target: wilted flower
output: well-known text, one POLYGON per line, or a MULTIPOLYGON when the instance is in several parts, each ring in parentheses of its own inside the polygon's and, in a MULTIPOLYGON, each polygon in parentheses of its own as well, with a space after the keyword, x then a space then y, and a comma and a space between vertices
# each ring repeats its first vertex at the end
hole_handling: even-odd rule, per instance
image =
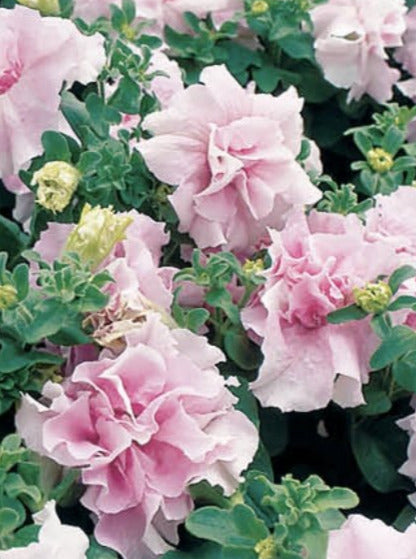
POLYGON ((38 185, 37 196, 36 200, 38 204, 55 213, 63 211, 67 206, 77 188, 81 175, 79 171, 69 163, 62 161, 52 161, 47 163, 39 170, 34 173, 32 178, 31 185, 38 185))
POLYGON ((133 218, 127 214, 114 214, 112 207, 102 208, 100 206, 92 207, 87 202, 83 209, 78 224, 70 233, 65 248, 65 252, 75 252, 94 269, 108 256, 116 244, 125 238, 125 232, 127 228, 132 222, 133 218))

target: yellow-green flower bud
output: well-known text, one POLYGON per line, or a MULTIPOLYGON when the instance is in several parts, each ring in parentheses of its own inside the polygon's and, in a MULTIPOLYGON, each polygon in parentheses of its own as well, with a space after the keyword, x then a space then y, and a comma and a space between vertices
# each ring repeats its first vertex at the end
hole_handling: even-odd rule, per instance
POLYGON ((277 551, 275 542, 273 536, 268 536, 268 537, 260 541, 256 544, 254 549, 257 554, 259 559, 277 559, 277 551))
POLYGON ((390 286, 386 283, 380 280, 378 283, 369 283, 363 288, 354 288, 353 291, 354 303, 368 313, 372 314, 384 311, 388 305, 391 299, 392 293, 390 286))
POLYGON ((374 148, 369 150, 367 154, 367 160, 369 164, 373 170, 379 173, 384 173, 390 170, 394 164, 394 160, 392 155, 388 152, 381 148, 374 148))
POLYGON ((260 257, 259 259, 253 260, 246 260, 243 266, 243 270, 246 275, 251 276, 260 274, 264 269, 264 265, 263 261, 260 257))
POLYGON ((59 15, 60 9, 59 0, 18 0, 21 5, 34 9, 38 10, 40 12, 44 15, 59 15))
POLYGON ((136 39, 137 33, 135 29, 130 25, 126 23, 125 22, 122 26, 121 30, 126 39, 130 41, 134 41, 136 39))
POLYGON ((38 185, 37 196, 37 203, 47 209, 54 213, 63 211, 68 205, 77 187, 82 174, 72 165, 63 161, 53 161, 47 163, 39 170, 34 173, 32 178, 31 185, 38 185))
POLYGON ((18 299, 17 296, 17 290, 13 286, 9 284, 0 285, 0 310, 4 310, 10 307, 16 303, 18 299))
POLYGON ((87 203, 84 207, 81 214, 79 222, 70 234, 65 247, 66 252, 76 252, 84 262, 89 263, 93 270, 107 257, 115 245, 125 238, 125 231, 134 219, 130 216, 125 214, 115 214, 111 206, 107 208, 101 208, 99 205, 93 208, 87 203))
POLYGON ((265 13, 269 10, 269 7, 268 3, 264 0, 255 0, 252 5, 251 8, 251 13, 256 16, 261 15, 265 13))

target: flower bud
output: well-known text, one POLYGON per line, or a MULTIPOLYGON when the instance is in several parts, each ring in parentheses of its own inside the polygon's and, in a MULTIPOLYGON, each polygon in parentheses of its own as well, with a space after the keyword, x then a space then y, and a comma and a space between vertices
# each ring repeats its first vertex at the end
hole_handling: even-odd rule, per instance
POLYGON ((385 310, 391 300, 392 294, 390 286, 386 283, 380 280, 378 283, 368 283, 365 288, 353 288, 353 295, 355 304, 361 308, 366 312, 370 314, 381 312, 385 310))
POLYGON ((261 15, 265 13, 269 10, 269 6, 267 2, 264 0, 255 0, 251 6, 251 13, 256 16, 261 15))
POLYGON ((77 188, 81 175, 79 171, 73 166, 63 161, 54 161, 47 163, 39 170, 34 173, 32 178, 31 185, 38 185, 37 196, 37 203, 47 209, 54 213, 63 211, 67 206, 77 188))
POLYGON ((40 12, 44 15, 60 15, 60 7, 59 0, 18 0, 21 5, 34 9, 38 10, 40 12))
POLYGON ((260 274, 264 271, 264 265, 263 261, 261 258, 254 260, 246 260, 243 266, 243 270, 246 275, 248 276, 252 276, 260 274))
POLYGON ((379 173, 384 173, 390 170, 394 164, 393 156, 382 148, 374 148, 369 150, 367 154, 367 160, 371 168, 375 171, 379 173))
POLYGON ((255 546, 254 550, 258 555, 258 559, 275 559, 277 556, 277 551, 275 542, 273 536, 270 535, 266 538, 258 542, 255 546))
POLYGON ((0 310, 4 310, 10 307, 16 303, 18 299, 17 295, 17 291, 10 283, 5 285, 0 285, 0 310))
POLYGON ((90 264, 91 269, 95 269, 110 253, 114 246, 125 238, 125 231, 134 219, 130 216, 125 214, 114 214, 112 207, 104 208, 97 206, 93 208, 87 203, 84 207, 81 214, 79 222, 70 234, 65 247, 65 252, 74 252, 78 254, 83 261, 90 264))

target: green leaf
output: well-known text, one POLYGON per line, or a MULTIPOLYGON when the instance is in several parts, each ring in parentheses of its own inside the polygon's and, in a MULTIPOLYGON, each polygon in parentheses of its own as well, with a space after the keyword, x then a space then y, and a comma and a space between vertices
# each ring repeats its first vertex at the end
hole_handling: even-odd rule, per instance
POLYGON ((60 161, 71 162, 71 153, 68 146, 65 136, 57 132, 51 131, 47 131, 42 134, 41 139, 47 161, 60 161))
POLYGON ((405 141, 405 133, 395 126, 391 126, 388 130, 383 140, 382 144, 382 148, 393 156, 395 155, 405 141))
POLYGON ((29 237, 21 231, 17 224, 0 215, 0 252, 7 252, 9 256, 9 261, 12 262, 15 258, 20 256, 23 251, 27 248, 29 241, 29 237))
POLYGON ((196 308, 190 310, 187 314, 186 320, 187 322, 187 328, 196 333, 197 333, 209 318, 210 314, 208 310, 203 308, 196 308))
POLYGON ((322 511, 329 509, 348 509, 356 507, 359 503, 359 499, 356 493, 348 488, 334 487, 326 491, 320 492, 314 499, 314 504, 322 511))
POLYGON ((410 485, 409 481, 398 473, 398 469, 405 462, 408 440, 407 435, 396 425, 393 417, 388 416, 374 420, 367 419, 355 425, 352 431, 352 449, 358 465, 367 482, 377 491, 384 493, 399 490, 409 490, 410 485))
POLYGON ((398 385, 405 389, 410 391, 416 394, 416 351, 412 351, 401 358, 393 364, 392 368, 393 376, 398 385))
POLYGON ((5 337, 0 337, 0 373, 9 373, 37 363, 50 364, 60 365, 64 360, 59 356, 45 352, 33 350, 26 350, 19 346, 16 341, 5 337))
POLYGON ((362 153, 362 154, 366 156, 368 152, 369 151, 373 148, 372 141, 371 139, 366 132, 360 130, 354 133, 354 141, 355 143, 362 153))
POLYGON ((391 331, 383 340, 381 344, 371 358, 370 365, 372 370, 379 370, 393 363, 397 359, 409 351, 416 350, 416 332, 408 327, 404 326, 396 326, 391 331))
POLYGON ((110 549, 102 546, 94 539, 96 538, 90 538, 90 546, 87 551, 87 559, 117 559, 117 554, 110 549))
MULTIPOLYGON (((194 548, 194 549, 188 552, 178 551, 169 551, 162 556, 162 559, 223 559, 221 547, 217 544, 209 542, 207 542, 202 545, 194 548)), ((237 555, 234 559, 239 559, 237 555)))
POLYGON ((407 308, 411 308, 416 305, 416 297, 403 295, 404 296, 400 296, 395 300, 387 307, 387 311, 395 311, 407 308))
POLYGON ((365 404, 360 406, 356 408, 357 413, 364 416, 380 415, 389 412, 392 406, 392 402, 385 391, 379 388, 374 387, 371 385, 366 385, 363 390, 364 394, 365 404))
POLYGON ((414 507, 408 504, 402 509, 400 513, 395 520, 393 525, 396 530, 403 532, 411 525, 415 522, 415 511, 414 507))
POLYGON ((252 509, 245 505, 238 505, 230 510, 226 510, 215 507, 204 507, 190 514, 186 521, 186 527, 190 533, 202 539, 206 539, 225 546, 234 546, 252 549, 257 542, 267 537, 269 533, 264 522, 256 517, 252 509))
POLYGON ((262 362, 263 358, 258 346, 251 341, 243 330, 239 328, 231 328, 224 334, 224 346, 228 356, 244 371, 249 371, 258 369, 262 362))
POLYGON ((369 315, 365 311, 356 305, 354 304, 348 306, 332 312, 327 315, 327 321, 331 324, 339 324, 351 321, 360 320, 364 318, 369 315))
POLYGON ((312 62, 315 60, 313 44, 314 40, 311 35, 304 33, 293 33, 280 38, 277 42, 286 54, 295 59, 305 59, 312 62))
POLYGON ((66 317, 66 307, 59 300, 49 299, 41 302, 36 309, 36 316, 27 329, 22 334, 27 343, 36 343, 45 338, 57 333, 65 323, 66 317))
POLYGON ((394 272, 390 277, 388 283, 393 294, 397 292, 403 282, 416 276, 416 269, 409 265, 405 265, 394 272))

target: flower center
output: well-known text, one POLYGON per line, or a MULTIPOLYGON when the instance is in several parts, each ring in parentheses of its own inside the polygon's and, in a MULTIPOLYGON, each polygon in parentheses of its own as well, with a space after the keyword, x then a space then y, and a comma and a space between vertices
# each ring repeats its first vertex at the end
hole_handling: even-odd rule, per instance
POLYGON ((0 95, 6 93, 19 79, 21 75, 22 69, 22 65, 18 62, 13 62, 10 67, 4 70, 0 75, 0 95))

